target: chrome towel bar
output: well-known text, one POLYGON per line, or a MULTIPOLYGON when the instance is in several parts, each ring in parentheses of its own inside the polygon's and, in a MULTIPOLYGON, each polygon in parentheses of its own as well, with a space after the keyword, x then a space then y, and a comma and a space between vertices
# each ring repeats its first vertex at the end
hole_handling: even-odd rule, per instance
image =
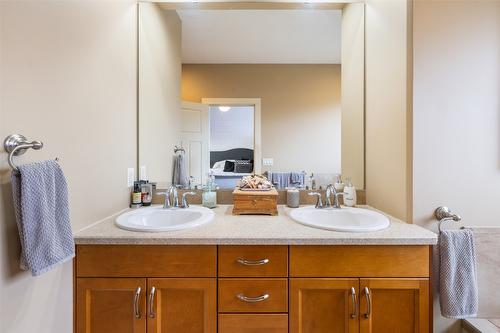
POLYGON ((439 222, 438 229, 441 233, 442 229, 442 224, 447 221, 461 222, 461 216, 457 214, 452 212, 449 208, 445 206, 441 206, 436 209, 434 214, 436 218, 439 222))
POLYGON ((39 150, 43 148, 43 143, 39 141, 28 141, 23 135, 17 134, 12 134, 5 138, 4 143, 4 148, 7 153, 9 153, 8 162, 12 169, 17 171, 18 170, 17 166, 13 163, 13 157, 21 155, 25 153, 27 149, 39 150))

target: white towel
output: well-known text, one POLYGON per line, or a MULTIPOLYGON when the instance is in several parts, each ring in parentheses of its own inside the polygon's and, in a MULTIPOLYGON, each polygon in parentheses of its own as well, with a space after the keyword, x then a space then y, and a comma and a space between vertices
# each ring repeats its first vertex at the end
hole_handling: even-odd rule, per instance
POLYGON ((57 265, 72 259, 74 255, 74 244, 70 222, 67 185, 64 175, 57 162, 52 160, 19 166, 19 172, 14 171, 11 178, 12 182, 13 195, 17 224, 22 248, 21 259, 21 268, 25 270, 31 270, 33 276, 37 276, 48 271, 57 265))
POLYGON ((440 279, 439 288, 440 296, 441 314, 448 318, 459 319, 476 316, 478 311, 478 290, 476 268, 476 259, 473 235, 472 231, 468 229, 443 231, 439 235, 440 279))

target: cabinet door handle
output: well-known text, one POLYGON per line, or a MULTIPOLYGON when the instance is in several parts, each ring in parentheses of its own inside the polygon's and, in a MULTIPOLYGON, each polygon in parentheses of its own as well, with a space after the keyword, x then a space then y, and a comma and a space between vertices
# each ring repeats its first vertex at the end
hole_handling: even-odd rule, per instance
POLYGON ((154 311, 154 300, 155 296, 156 288, 153 286, 150 291, 149 298, 149 302, 148 300, 149 306, 149 317, 151 318, 155 318, 156 314, 154 311))
POLYGON ((242 294, 238 294, 237 297, 239 299, 242 301, 250 303, 254 303, 264 301, 268 299, 269 298, 269 294, 264 294, 260 296, 254 297, 249 297, 245 296, 242 294))
POLYGON ((364 317, 368 319, 370 317, 371 313, 372 304, 371 295, 370 291, 368 287, 365 287, 364 290, 365 295, 367 303, 367 311, 364 315, 364 317))
POLYGON ((356 296, 356 292, 354 287, 351 287, 351 295, 353 307, 353 313, 351 314, 351 318, 355 319, 358 315, 358 309, 356 296))
POLYGON ((134 310, 135 318, 139 319, 141 316, 139 304, 140 297, 141 291, 141 287, 137 287, 134 297, 134 310))
POLYGON ((269 259, 265 258, 266 259, 256 260, 247 260, 240 258, 236 260, 239 263, 246 266, 258 266, 267 264, 271 261, 269 259))

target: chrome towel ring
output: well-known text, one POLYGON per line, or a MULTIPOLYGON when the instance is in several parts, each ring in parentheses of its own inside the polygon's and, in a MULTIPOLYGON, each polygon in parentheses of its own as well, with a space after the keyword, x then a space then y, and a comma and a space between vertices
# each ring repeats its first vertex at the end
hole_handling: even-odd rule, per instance
POLYGON ((39 150, 43 148, 43 143, 39 141, 28 141, 23 135, 17 134, 12 134, 5 138, 4 143, 4 148, 7 153, 9 153, 8 162, 12 169, 18 171, 18 167, 14 164, 13 159, 14 156, 18 156, 23 154, 29 149, 39 150))
POLYGON ((440 233, 442 230, 442 224, 447 221, 461 222, 461 216, 452 212, 449 208, 445 206, 440 206, 442 207, 438 207, 435 211, 435 215, 436 219, 439 221, 438 229, 440 233))

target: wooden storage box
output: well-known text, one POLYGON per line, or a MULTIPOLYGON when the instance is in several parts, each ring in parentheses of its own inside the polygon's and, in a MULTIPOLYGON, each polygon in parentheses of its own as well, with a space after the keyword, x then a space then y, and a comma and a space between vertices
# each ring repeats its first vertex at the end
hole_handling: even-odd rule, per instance
POLYGON ((271 215, 277 215, 278 213, 277 207, 278 193, 275 187, 268 191, 243 191, 238 188, 233 191, 233 214, 236 215, 248 214, 271 215))

